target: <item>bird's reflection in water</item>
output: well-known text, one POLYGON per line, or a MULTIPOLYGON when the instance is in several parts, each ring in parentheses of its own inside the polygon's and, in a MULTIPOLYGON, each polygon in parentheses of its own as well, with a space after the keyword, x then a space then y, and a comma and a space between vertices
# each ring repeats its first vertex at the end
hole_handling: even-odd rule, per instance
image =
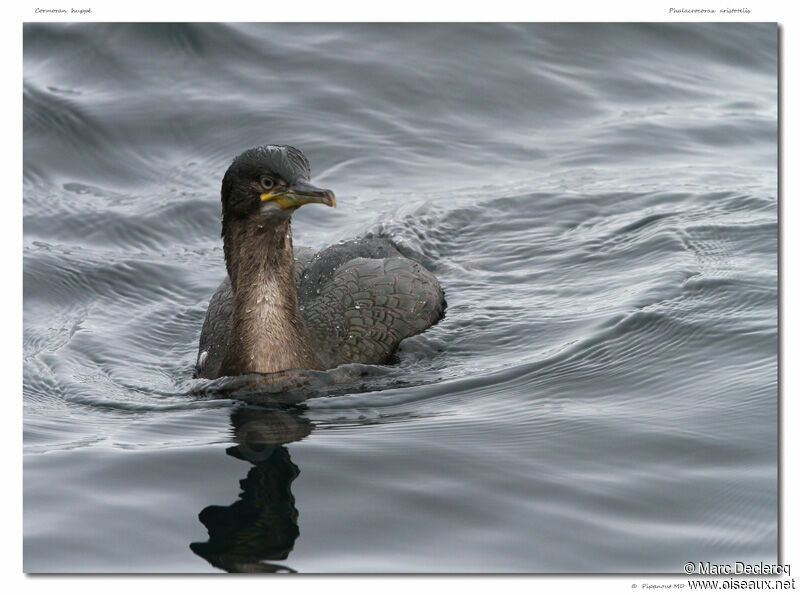
POLYGON ((237 501, 227 506, 207 506, 198 517, 208 530, 209 540, 203 543, 195 542, 190 545, 193 552, 207 560, 211 565, 229 572, 295 572, 291 568, 273 562, 286 560, 299 534, 298 514, 290 486, 299 473, 298 467, 292 463, 286 444, 303 439, 313 430, 313 424, 303 417, 301 408, 266 408, 247 405, 235 409, 231 417, 236 444, 226 450, 227 454, 254 464, 245 479, 240 480, 241 493, 237 501))

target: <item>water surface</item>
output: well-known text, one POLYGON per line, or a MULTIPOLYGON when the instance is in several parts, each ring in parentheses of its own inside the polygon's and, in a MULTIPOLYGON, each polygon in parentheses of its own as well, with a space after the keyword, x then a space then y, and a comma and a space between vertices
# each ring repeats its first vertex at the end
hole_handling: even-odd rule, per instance
POLYGON ((489 25, 29 24, 24 33, 24 565, 27 572, 681 572, 686 560, 776 562, 777 553, 777 27, 773 24, 495 24, 489 25), (336 191, 340 209, 306 206, 294 216, 295 243, 317 248, 366 233, 383 234, 423 257, 447 290, 448 312, 439 325, 405 343, 394 365, 359 367, 317 374, 298 405, 277 405, 250 393, 229 393, 191 379, 207 301, 224 274, 219 222, 219 184, 234 154, 262 143, 292 143, 310 157, 313 181, 336 191))

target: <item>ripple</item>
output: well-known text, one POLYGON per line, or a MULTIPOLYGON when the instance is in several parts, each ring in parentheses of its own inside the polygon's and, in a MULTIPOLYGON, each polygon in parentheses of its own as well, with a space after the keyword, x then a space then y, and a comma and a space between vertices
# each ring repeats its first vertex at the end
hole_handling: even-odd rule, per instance
POLYGON ((771 559, 776 555, 777 277, 777 30, 771 24, 510 24, 40 23, 24 26, 23 360, 26 569, 208 571, 206 559, 192 554, 208 528, 210 545, 220 546, 214 514, 251 533, 233 533, 257 549, 278 525, 299 539, 285 567, 305 571, 665 572, 681 566, 690 551, 698 559, 771 559), (266 142, 286 142, 305 150, 316 180, 337 192, 339 210, 303 208, 294 217, 295 242, 317 248, 357 236, 383 236, 436 273, 447 293, 448 313, 438 325, 402 344, 392 364, 202 381, 192 378, 199 334, 209 297, 225 273, 219 233, 219 180, 236 152, 266 142))

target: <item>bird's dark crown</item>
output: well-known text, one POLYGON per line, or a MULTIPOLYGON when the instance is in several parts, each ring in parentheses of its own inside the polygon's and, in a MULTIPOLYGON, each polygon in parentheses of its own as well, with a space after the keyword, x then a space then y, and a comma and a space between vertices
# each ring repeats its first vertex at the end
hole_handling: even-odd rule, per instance
POLYGON ((254 192, 253 188, 264 175, 270 175, 276 182, 291 185, 298 181, 310 179, 310 165, 304 154, 297 148, 286 145, 265 145, 244 151, 236 157, 228 168, 223 178, 221 193, 223 212, 242 212, 252 207, 254 203, 247 199, 254 192))
POLYGON ((308 160, 300 150, 288 145, 265 145, 247 150, 236 157, 228 168, 225 178, 256 179, 265 173, 270 173, 290 184, 300 179, 308 180, 310 176, 310 166, 308 160))

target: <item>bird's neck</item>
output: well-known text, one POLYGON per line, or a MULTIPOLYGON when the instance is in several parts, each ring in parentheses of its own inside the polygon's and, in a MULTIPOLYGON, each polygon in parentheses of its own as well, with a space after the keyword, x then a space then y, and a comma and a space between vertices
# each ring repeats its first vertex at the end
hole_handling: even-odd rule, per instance
POLYGON ((321 367, 312 349, 309 334, 299 309, 295 276, 290 220, 286 219, 278 224, 260 227, 250 222, 235 223, 226 227, 224 240, 227 266, 233 292, 233 307, 231 329, 228 346, 221 370, 221 375, 238 375, 250 373, 271 373, 293 369, 317 369, 321 367))

